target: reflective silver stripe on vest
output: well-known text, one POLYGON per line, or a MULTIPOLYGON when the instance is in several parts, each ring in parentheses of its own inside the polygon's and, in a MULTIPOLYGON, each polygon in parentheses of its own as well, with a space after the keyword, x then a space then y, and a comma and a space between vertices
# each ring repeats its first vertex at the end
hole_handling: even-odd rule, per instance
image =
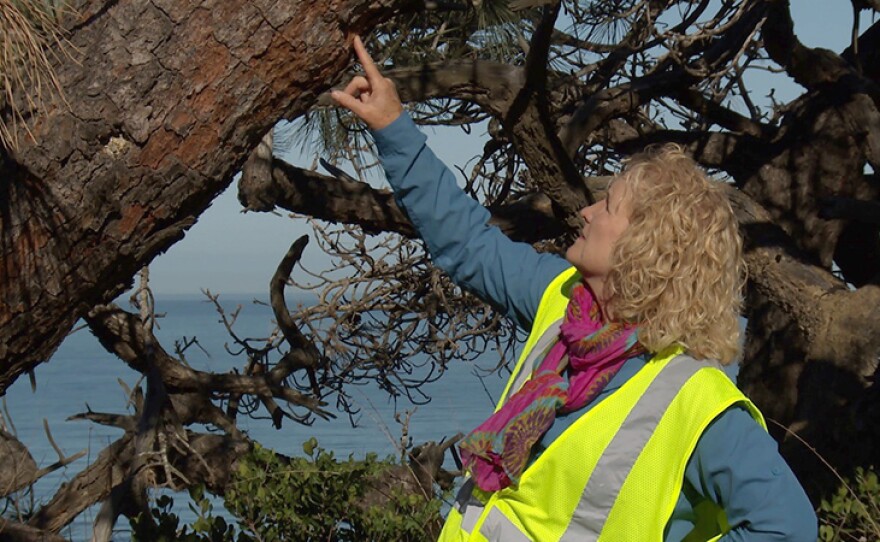
POLYGON ((476 525, 484 510, 483 504, 478 504, 476 505, 469 505, 462 514, 461 529, 469 533, 473 532, 476 525))
POLYGON ((472 532, 484 509, 484 504, 472 496, 475 484, 473 478, 466 478, 456 497, 455 501, 453 505, 462 516, 461 528, 469 533, 472 532))
POLYGON ((480 528, 480 533, 484 536, 491 542, 532 542, 530 538, 523 533, 502 513, 496 508, 491 508, 488 513, 486 518, 480 528))
MULTIPOLYGON (((480 533, 491 542, 530 542, 529 538, 524 534, 505 516, 494 508, 489 510, 486 518, 480 528, 480 533)), ((484 510, 484 505, 472 495, 475 484, 473 478, 467 478, 456 496, 454 506, 462 516, 460 528, 469 534, 473 532, 484 510)))
POLYGON ((549 326, 537 341, 523 362, 511 388, 509 392, 508 397, 520 389, 530 377, 536 363, 544 360, 546 353, 549 349, 558 339, 560 329, 563 319, 559 319, 549 326))
POLYGON ((682 387, 699 369, 707 366, 706 362, 699 362, 687 356, 681 355, 670 361, 653 380, 628 415, 619 430, 601 455, 586 486, 570 523, 559 542, 597 540, 624 482, 640 454, 655 430, 661 418, 682 387))

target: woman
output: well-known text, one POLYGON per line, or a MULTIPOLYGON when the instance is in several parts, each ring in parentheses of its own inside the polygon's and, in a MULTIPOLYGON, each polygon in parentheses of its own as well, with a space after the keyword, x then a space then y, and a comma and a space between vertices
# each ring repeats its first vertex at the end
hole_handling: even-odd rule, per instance
POLYGON ((425 138, 404 112, 392 83, 381 75, 357 37, 353 45, 367 76, 354 78, 344 90, 331 93, 334 101, 358 115, 372 129, 388 180, 434 259, 456 282, 500 308, 531 333, 497 412, 461 442, 462 456, 469 476, 448 517, 440 540, 816 540, 816 517, 803 491, 767 434, 761 414, 716 366, 731 363, 737 352, 743 274, 740 239, 733 214, 722 194, 678 148, 670 146, 634 158, 610 185, 607 198, 582 210, 584 229, 562 259, 511 241, 488 223, 489 213, 459 190, 451 173, 425 146, 425 138))

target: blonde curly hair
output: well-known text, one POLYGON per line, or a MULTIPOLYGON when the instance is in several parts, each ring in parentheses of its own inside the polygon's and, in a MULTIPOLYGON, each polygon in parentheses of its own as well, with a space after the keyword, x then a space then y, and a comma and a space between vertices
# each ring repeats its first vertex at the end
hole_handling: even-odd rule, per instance
POLYGON ((623 182, 630 212, 629 225, 613 248, 611 272, 607 278, 606 289, 614 319, 639 323, 639 341, 653 353, 674 344, 682 345, 689 354, 699 359, 714 359, 726 365, 738 356, 740 341, 739 317, 743 303, 742 294, 745 278, 745 266, 742 255, 742 241, 733 211, 720 186, 711 180, 678 145, 669 144, 650 149, 627 160, 623 172, 611 182, 623 182))

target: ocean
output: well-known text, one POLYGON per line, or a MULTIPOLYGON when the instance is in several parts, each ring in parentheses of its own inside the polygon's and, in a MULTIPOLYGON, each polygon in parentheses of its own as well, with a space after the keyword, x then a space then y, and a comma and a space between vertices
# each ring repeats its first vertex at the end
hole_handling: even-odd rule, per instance
MULTIPOLYGON (((36 391, 32 392, 26 375, 7 390, 3 415, 19 439, 27 446, 40 468, 59 460, 43 429, 43 419, 47 420, 54 440, 68 456, 85 449, 85 456, 65 467, 46 476, 35 485, 32 497, 36 505, 49 499, 60 485, 88 466, 105 446, 120 436, 123 431, 85 421, 67 421, 68 417, 81 412, 131 413, 126 407, 127 397, 120 380, 130 387, 137 385, 140 375, 103 349, 87 329, 79 329, 68 336, 51 360, 35 369, 36 391)), ((347 415, 337 411, 337 419, 326 421, 319 419, 308 428, 285 419, 282 430, 275 430, 268 419, 254 420, 240 417, 238 426, 263 445, 288 455, 302 455, 302 443, 314 436, 322 448, 333 451, 339 457, 362 457, 369 452, 377 452, 380 457, 397 453, 395 445, 401 434, 401 428, 394 418, 394 413, 412 409, 409 433, 415 443, 440 439, 473 429, 492 411, 494 399, 500 395, 506 378, 494 374, 480 379, 474 363, 457 362, 436 382, 426 385, 424 390, 431 400, 428 404, 414 406, 399 398, 396 404, 372 382, 352 389, 351 394, 360 412, 353 428, 347 415)), ((224 348, 230 340, 212 304, 202 295, 157 296, 156 312, 165 315, 158 320, 157 336, 165 349, 172 352, 175 339, 196 337, 206 353, 194 346, 186 352, 188 362, 195 368, 220 372, 242 366, 243 358, 231 356, 224 348)), ((242 337, 266 337, 274 326, 270 307, 252 301, 268 301, 267 295, 220 296, 220 302, 228 312, 242 305, 234 330, 242 337)), ((96 509, 92 508, 61 533, 75 541, 89 540, 96 509)), ((181 494, 175 500, 175 510, 185 522, 196 518, 187 506, 188 496, 181 494)), ((113 540, 127 540, 127 521, 123 519, 116 524, 119 531, 113 540)), ((289 307, 309 303, 309 298, 289 299, 289 307)), ((492 366, 496 360, 483 359, 476 361, 482 366, 492 366)))

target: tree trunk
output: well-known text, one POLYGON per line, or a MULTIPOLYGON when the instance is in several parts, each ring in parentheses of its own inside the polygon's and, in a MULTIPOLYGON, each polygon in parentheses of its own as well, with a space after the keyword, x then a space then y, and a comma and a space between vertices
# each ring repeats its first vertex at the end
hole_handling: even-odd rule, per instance
POLYGON ((64 21, 77 61, 56 61, 55 68, 64 96, 40 111, 27 111, 26 89, 19 89, 12 104, 25 112, 30 126, 20 128, 18 150, 0 150, 0 373, 0 395, 21 374, 49 358, 75 321, 96 304, 113 298, 128 286, 134 273, 181 238, 216 195, 224 189, 263 135, 282 117, 294 118, 303 112, 344 73, 350 58, 348 34, 365 31, 390 15, 395 0, 349 0, 276 2, 233 0, 219 3, 179 2, 172 0, 93 0, 77 4, 77 19, 64 21))

